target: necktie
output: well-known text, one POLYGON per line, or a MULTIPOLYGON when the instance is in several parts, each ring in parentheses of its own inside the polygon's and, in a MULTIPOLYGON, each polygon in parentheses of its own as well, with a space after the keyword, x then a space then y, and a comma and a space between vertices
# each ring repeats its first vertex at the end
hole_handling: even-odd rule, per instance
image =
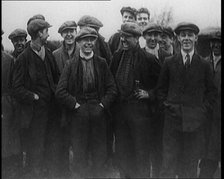
POLYGON ((185 58, 186 58, 185 64, 185 68, 188 69, 190 65, 190 55, 188 53, 185 58))

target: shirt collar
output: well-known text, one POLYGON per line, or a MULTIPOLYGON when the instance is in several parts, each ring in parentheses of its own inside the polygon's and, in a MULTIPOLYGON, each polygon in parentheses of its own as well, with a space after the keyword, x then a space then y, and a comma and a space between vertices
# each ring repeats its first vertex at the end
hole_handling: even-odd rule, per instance
POLYGON ((214 55, 214 52, 213 54, 213 59, 215 63, 216 61, 216 63, 221 59, 221 55, 217 56, 214 55))
MULTIPOLYGON (((181 49, 181 54, 183 59, 184 65, 186 61, 187 60, 186 57, 187 53, 185 52, 181 49)), ((194 53, 194 48, 192 51, 188 53, 190 57, 190 63, 192 61, 192 57, 194 53)))

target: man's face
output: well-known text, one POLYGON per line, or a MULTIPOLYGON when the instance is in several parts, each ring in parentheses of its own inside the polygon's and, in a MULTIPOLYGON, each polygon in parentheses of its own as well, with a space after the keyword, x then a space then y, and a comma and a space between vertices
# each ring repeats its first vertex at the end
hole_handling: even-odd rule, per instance
POLYGON ((124 10, 122 17, 122 21, 123 23, 128 22, 134 22, 135 20, 134 16, 129 12, 125 11, 124 10))
POLYGON ((149 20, 149 17, 147 13, 138 13, 137 16, 137 22, 139 26, 144 27, 148 24, 149 20))
POLYGON ((70 45, 74 44, 75 42, 75 38, 77 33, 76 29, 70 28, 72 29, 66 29, 62 31, 61 35, 64 39, 65 44, 70 45))
POLYGON ((193 31, 187 30, 183 30, 183 32, 182 30, 178 36, 178 39, 181 45, 181 49, 186 52, 190 52, 194 49, 196 41, 197 41, 198 37, 193 31))
POLYGON ((140 38, 133 36, 128 35, 130 36, 128 36, 124 34, 122 34, 121 37, 121 43, 124 50, 132 49, 135 48, 138 42, 138 39, 140 38))
POLYGON ((12 39, 12 41, 14 48, 17 53, 21 53, 25 48, 26 41, 27 41, 25 37, 23 36, 19 37, 16 37, 12 39))
POLYGON ((217 56, 221 55, 221 40, 213 40, 210 42, 210 46, 212 51, 215 56, 217 56))
POLYGON ((144 37, 146 40, 146 44, 148 48, 153 49, 157 46, 157 44, 160 40, 160 33, 155 31, 153 32, 146 32, 144 36, 144 37))
POLYGON ((46 28, 41 31, 39 31, 40 39, 42 44, 46 44, 47 40, 47 39, 49 36, 48 32, 48 28, 46 28))
POLYGON ((173 43, 173 39, 167 34, 166 33, 162 33, 161 35, 161 39, 160 46, 162 49, 167 50, 171 47, 173 43))
POLYGON ((93 37, 85 37, 81 39, 78 41, 78 44, 82 52, 86 55, 87 55, 91 54, 95 45, 96 41, 97 38, 93 37))

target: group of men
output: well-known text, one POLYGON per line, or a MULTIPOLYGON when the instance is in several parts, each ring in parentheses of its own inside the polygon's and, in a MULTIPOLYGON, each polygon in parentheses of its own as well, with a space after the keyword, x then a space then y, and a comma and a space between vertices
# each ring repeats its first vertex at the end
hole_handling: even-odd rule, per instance
POLYGON ((138 11, 130 7, 122 7, 121 12, 123 22, 120 29, 106 42, 98 30, 104 25, 96 18, 88 15, 82 16, 78 22, 72 21, 66 21, 57 29, 63 39, 61 46, 53 51, 48 48, 47 38, 49 37, 48 30, 51 26, 45 19, 43 15, 38 14, 28 19, 27 30, 19 29, 14 30, 9 36, 15 48, 11 56, 5 53, 2 46, 2 117, 4 134, 3 139, 3 158, 5 166, 10 155, 9 148, 15 145, 15 136, 20 140, 20 147, 15 153, 22 172, 15 177, 41 178, 45 177, 82 178, 106 178, 110 167, 117 167, 121 178, 157 178, 161 177, 176 178, 212 178, 220 160, 221 149, 220 145, 221 141, 221 39, 220 32, 214 34, 210 37, 211 55, 208 59, 202 58, 197 52, 195 45, 198 39, 199 30, 198 26, 192 23, 185 22, 178 24, 174 30, 170 27, 162 27, 157 24, 150 22, 150 14, 147 8, 140 8, 138 11), (198 163, 200 159, 200 176, 197 175, 198 163), (27 33, 31 36, 31 41, 27 42, 27 33), (174 45, 174 38, 178 40, 178 45, 174 45), (69 160, 71 156, 70 149, 72 150, 72 161, 69 160), (10 137, 5 137, 10 132, 10 137), (13 136, 9 130, 13 130, 13 136), (25 164, 21 166, 24 159, 25 164))

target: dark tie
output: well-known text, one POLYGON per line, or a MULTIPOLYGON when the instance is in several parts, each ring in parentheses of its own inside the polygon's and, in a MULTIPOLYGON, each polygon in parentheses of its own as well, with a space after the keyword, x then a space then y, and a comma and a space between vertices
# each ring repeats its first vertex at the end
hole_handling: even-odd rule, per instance
POLYGON ((186 58, 185 67, 187 70, 190 66, 190 55, 187 53, 186 57, 184 58, 186 58))

